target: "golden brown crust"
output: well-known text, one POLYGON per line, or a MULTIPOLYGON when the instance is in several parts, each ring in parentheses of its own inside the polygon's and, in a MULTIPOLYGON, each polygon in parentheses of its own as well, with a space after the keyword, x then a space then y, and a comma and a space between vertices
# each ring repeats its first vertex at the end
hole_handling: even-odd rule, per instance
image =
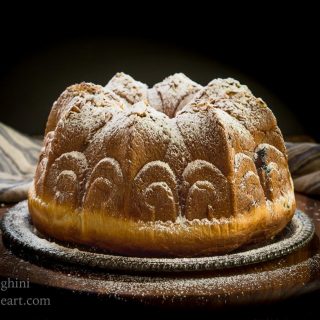
POLYGON ((154 108, 159 111, 164 113, 171 118, 175 116, 179 111, 193 99, 195 95, 202 87, 181 73, 177 73, 173 75, 168 77, 161 82, 156 84, 152 88, 148 90, 148 96, 149 104, 154 108))
POLYGON ((68 207, 55 205, 53 201, 44 201, 34 196, 32 189, 30 192, 29 209, 32 215, 33 222, 37 229, 44 234, 63 241, 90 245, 106 249, 112 252, 125 255, 163 257, 196 257, 229 252, 243 245, 271 238, 283 229, 291 219, 294 208, 294 199, 291 194, 285 195, 277 201, 269 204, 252 208, 249 212, 244 212, 228 219, 200 219, 189 220, 181 218, 174 222, 169 221, 165 222, 160 221, 150 222, 137 221, 123 218, 112 215, 106 215, 105 212, 85 211, 78 212, 68 207))
POLYGON ((167 256, 196 256, 230 251, 252 241, 269 238, 281 230, 291 218, 295 209, 294 194, 282 137, 273 115, 261 99, 254 97, 248 88, 231 79, 216 79, 203 88, 181 74, 171 76, 152 89, 162 94, 160 109, 166 113, 159 112, 145 101, 155 105, 146 86, 123 74, 119 74, 105 87, 84 83, 69 87, 55 103, 48 120, 44 146, 35 175, 34 187, 29 196, 29 208, 34 223, 42 232, 58 239, 90 244, 123 254, 167 256), (185 97, 192 100, 184 106, 185 97))
POLYGON ((130 76, 120 72, 115 75, 108 83, 105 88, 106 88, 112 91, 127 102, 129 105, 133 105, 135 103, 142 101, 147 101, 147 95, 148 95, 147 91, 148 87, 145 84, 135 80, 130 76))

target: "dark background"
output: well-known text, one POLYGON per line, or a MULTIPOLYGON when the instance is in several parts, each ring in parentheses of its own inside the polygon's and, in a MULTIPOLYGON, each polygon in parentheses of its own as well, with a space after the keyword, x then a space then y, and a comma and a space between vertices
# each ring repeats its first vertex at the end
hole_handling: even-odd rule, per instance
MULTIPOLYGON (((45 122, 53 102, 68 85, 82 81, 91 81, 104 85, 116 71, 123 71, 150 85, 175 72, 183 72, 195 81, 205 84, 213 78, 231 76, 248 85, 258 95, 267 101, 277 117, 281 128, 286 136, 306 134, 319 141, 320 134, 318 122, 319 94, 319 23, 318 10, 306 2, 296 4, 289 2, 281 7, 279 2, 272 6, 269 2, 258 2, 256 6, 242 2, 236 6, 231 1, 222 6, 215 3, 186 2, 176 6, 171 2, 148 2, 139 6, 136 2, 130 5, 122 2, 117 5, 106 2, 104 7, 97 3, 79 2, 68 8, 64 3, 54 8, 48 3, 31 8, 30 3, 24 5, 14 3, 11 9, 2 7, 0 13, 0 121, 29 134, 42 134, 45 122)), ((286 303, 282 306, 274 305, 263 308, 249 308, 250 317, 271 319, 300 317, 317 318, 319 292, 286 303)), ((75 307, 71 304, 71 310, 77 310, 82 302, 76 298, 75 307)), ((70 304, 70 300, 59 293, 55 295, 70 304)), ((240 312, 234 314, 240 319, 240 312)))
POLYGON ((49 7, 44 15, 36 12, 24 13, 24 8, 18 13, 14 12, 14 18, 1 22, 0 79, 0 121, 29 134, 41 134, 52 103, 68 85, 82 81, 89 81, 105 85, 116 71, 123 71, 142 81, 151 85, 176 72, 183 72, 192 79, 204 85, 215 77, 233 77, 248 85, 256 95, 261 96, 269 105, 276 115, 281 129, 286 136, 308 134, 319 141, 320 135, 318 128, 317 109, 319 105, 318 88, 319 51, 318 19, 313 15, 317 12, 309 7, 295 7, 291 4, 283 9, 260 4, 255 9, 252 5, 235 7, 230 2, 223 9, 213 4, 185 4, 175 10, 172 3, 159 2, 146 4, 140 8, 128 6, 124 3, 115 9, 108 4, 105 9, 95 4, 79 5, 68 10, 63 6, 55 10, 49 7))

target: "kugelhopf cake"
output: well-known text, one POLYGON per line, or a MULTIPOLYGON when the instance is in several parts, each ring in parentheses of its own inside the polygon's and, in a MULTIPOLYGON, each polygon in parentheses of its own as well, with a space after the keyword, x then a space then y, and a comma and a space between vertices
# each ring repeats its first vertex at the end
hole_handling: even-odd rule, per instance
POLYGON ((146 85, 122 73, 117 73, 105 87, 89 83, 76 84, 66 89, 54 104, 47 123, 43 148, 36 171, 34 182, 29 194, 29 207, 33 223, 40 232, 55 239, 102 248, 118 254, 140 256, 190 257, 225 253, 250 243, 267 240, 279 233, 291 219, 295 210, 295 201, 292 181, 288 168, 285 145, 273 113, 260 98, 256 98, 247 87, 232 79, 216 79, 203 87, 181 74, 171 76, 149 89, 146 85))

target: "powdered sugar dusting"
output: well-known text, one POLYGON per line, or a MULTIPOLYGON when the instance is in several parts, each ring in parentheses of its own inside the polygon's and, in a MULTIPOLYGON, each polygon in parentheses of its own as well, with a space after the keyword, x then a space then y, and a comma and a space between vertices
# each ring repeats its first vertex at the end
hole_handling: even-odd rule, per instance
MULTIPOLYGON (((85 207, 93 210, 88 202, 96 203, 95 211, 110 212, 120 218, 128 217, 138 222, 173 222, 182 217, 195 223, 218 225, 214 232, 221 233, 220 229, 226 226, 227 233, 234 231, 226 221, 237 215, 237 210, 248 212, 257 207, 257 199, 250 199, 240 210, 234 199, 242 192, 241 196, 249 198, 252 190, 263 181, 264 173, 254 176, 255 166, 260 161, 257 146, 266 143, 265 136, 277 128, 270 111, 260 99, 255 98, 247 87, 232 79, 216 79, 203 88, 182 74, 176 74, 167 78, 148 91, 147 86, 120 72, 104 87, 84 83, 70 87, 55 104, 48 122, 49 136, 42 158, 37 170, 35 195, 40 199, 58 200, 59 205, 71 207, 78 212, 83 212, 85 207), (252 161, 252 177, 241 172, 241 188, 235 189, 237 164, 235 154, 246 154, 252 161), (121 179, 114 179, 114 170, 104 169, 90 182, 94 171, 101 159, 112 159, 121 173, 121 179), (152 107, 153 102, 159 103, 158 110, 152 107)), ((278 166, 281 179, 289 180, 291 176, 286 176, 287 163, 279 156, 272 161, 278 166)), ((166 231, 166 224, 158 223, 153 231, 175 232, 174 224, 166 231)), ((267 179, 261 196, 270 197, 270 188, 276 189, 267 179)), ((293 192, 291 186, 286 192, 293 192)), ((267 162, 272 166, 269 157, 267 162)))
POLYGON ((147 85, 141 82, 134 80, 132 77, 121 72, 116 74, 109 82, 106 86, 106 88, 114 92, 123 99, 130 105, 140 101, 147 101, 147 85))

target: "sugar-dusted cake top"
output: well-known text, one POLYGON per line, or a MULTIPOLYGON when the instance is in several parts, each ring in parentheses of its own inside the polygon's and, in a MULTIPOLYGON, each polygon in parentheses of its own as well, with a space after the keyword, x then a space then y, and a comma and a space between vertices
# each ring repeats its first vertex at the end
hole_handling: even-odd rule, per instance
MULTIPOLYGON (((160 219, 174 221, 181 215, 189 219, 232 215, 243 206, 252 206, 273 197, 269 194, 277 192, 273 181, 271 186, 259 172, 269 164, 263 162, 260 149, 264 150, 265 154, 273 154, 274 158, 264 157, 270 163, 276 160, 277 168, 273 170, 284 179, 284 188, 291 188, 287 172, 285 149, 282 137, 272 112, 260 98, 256 98, 247 87, 232 79, 215 79, 204 88, 181 73, 170 76, 151 88, 123 73, 117 73, 104 87, 90 83, 82 83, 69 87, 54 104, 47 124, 45 145, 37 172, 36 191, 45 197, 55 199, 60 203, 67 203, 75 208, 103 208, 117 214, 147 221, 160 219), (243 194, 242 198, 232 196, 233 185, 238 180, 243 187, 237 191, 243 194), (98 190, 109 190, 110 197, 106 202, 105 195, 98 190), (256 196, 254 200, 244 200, 252 197, 246 189, 248 187, 256 196)), ((271 171, 274 166, 270 164, 271 171)))

